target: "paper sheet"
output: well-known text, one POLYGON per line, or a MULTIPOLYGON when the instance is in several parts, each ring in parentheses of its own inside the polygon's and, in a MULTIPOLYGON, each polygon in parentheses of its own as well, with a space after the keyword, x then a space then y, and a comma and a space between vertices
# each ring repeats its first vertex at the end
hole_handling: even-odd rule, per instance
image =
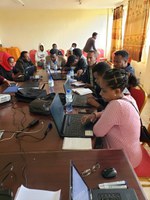
POLYGON ((72 91, 79 94, 80 95, 85 95, 93 93, 91 92, 93 91, 88 88, 74 88, 76 89, 72 89, 72 91))
POLYGON ((21 186, 18 190, 14 199, 15 200, 42 200, 40 199, 45 200, 60 200, 60 196, 61 190, 56 191, 56 192, 45 190, 30 189, 25 187, 22 184, 21 186))
POLYGON ((88 150, 92 149, 92 145, 91 138, 73 138, 65 137, 63 141, 63 144, 62 149, 65 150, 88 150))

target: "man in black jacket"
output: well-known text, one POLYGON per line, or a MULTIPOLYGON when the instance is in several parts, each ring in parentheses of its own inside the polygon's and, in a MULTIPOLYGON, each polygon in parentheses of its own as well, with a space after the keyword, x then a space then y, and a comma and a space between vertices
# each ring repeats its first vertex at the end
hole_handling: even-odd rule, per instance
POLYGON ((15 71, 13 72, 17 74, 18 73, 24 76, 24 80, 27 80, 31 77, 29 76, 33 76, 33 75, 36 70, 36 68, 31 61, 29 57, 29 55, 27 51, 22 51, 20 56, 16 63, 16 64, 13 70, 15 71))

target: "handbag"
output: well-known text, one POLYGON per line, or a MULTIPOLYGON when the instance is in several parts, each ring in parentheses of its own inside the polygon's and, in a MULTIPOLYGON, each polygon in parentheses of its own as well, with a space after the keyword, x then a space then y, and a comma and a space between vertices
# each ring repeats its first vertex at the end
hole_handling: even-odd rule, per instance
POLYGON ((39 114, 44 115, 50 115, 50 107, 55 95, 55 93, 51 93, 43 97, 39 98, 36 99, 32 101, 29 105, 29 109, 31 113, 39 114))
MULTIPOLYGON (((147 129, 143 124, 141 118, 141 116, 140 119, 141 124, 140 137, 140 142, 143 142, 150 143, 150 134, 147 129)), ((138 113, 139 115, 140 116, 139 111, 137 109, 132 102, 126 99, 121 98, 123 99, 121 100, 124 100, 132 104, 132 105, 138 113)))
POLYGON ((142 120, 141 123, 141 128, 140 141, 143 142, 150 143, 150 134, 147 129, 142 123, 142 120))

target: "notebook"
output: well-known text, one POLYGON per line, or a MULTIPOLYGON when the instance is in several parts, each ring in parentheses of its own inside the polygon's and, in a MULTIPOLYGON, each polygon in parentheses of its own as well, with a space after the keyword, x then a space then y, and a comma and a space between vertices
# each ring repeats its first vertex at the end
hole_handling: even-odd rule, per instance
POLYGON ((7 87, 3 92, 3 94, 16 93, 18 90, 18 86, 14 85, 7 87))
POLYGON ((73 162, 71 162, 70 173, 70 200, 106 200, 138 200, 138 198, 134 190, 132 189, 90 189, 85 182, 79 173, 73 162))
MULTIPOLYGON (((87 97, 85 96, 81 96, 77 94, 74 93, 73 96, 73 102, 72 103, 73 107, 82 107, 87 108, 91 107, 87 102, 87 97)), ((67 89, 71 89, 72 91, 72 88, 69 80, 66 80, 63 86, 64 86, 64 90, 66 94, 67 89)))
POLYGON ((50 107, 50 111, 55 124, 59 134, 62 137, 92 137, 93 135, 93 123, 88 123, 85 125, 81 124, 81 116, 82 118, 83 114, 65 114, 64 109, 64 108, 60 99, 59 95, 57 94, 53 100, 50 107))

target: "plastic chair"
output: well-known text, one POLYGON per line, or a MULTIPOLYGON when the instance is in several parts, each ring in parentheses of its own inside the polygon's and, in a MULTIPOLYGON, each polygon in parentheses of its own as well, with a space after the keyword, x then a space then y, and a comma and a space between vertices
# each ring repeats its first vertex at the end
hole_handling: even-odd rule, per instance
POLYGON ((135 99, 136 102, 140 113, 141 113, 146 103, 147 99, 147 94, 145 90, 144 90, 142 86, 138 85, 140 86, 134 87, 130 87, 129 91, 130 91, 131 96, 135 99))
POLYGON ((59 49, 59 52, 60 50, 63 56, 65 55, 65 51, 63 49, 59 49))
POLYGON ((7 52, 14 57, 15 61, 18 60, 19 56, 20 58, 20 53, 21 53, 19 48, 17 47, 12 47, 8 48, 7 52))
POLYGON ((35 63, 35 55, 37 51, 37 50, 32 49, 32 50, 29 51, 29 55, 31 60, 34 65, 35 63))
POLYGON ((102 49, 97 49, 98 53, 97 62, 107 61, 107 58, 104 57, 104 50, 102 49))

